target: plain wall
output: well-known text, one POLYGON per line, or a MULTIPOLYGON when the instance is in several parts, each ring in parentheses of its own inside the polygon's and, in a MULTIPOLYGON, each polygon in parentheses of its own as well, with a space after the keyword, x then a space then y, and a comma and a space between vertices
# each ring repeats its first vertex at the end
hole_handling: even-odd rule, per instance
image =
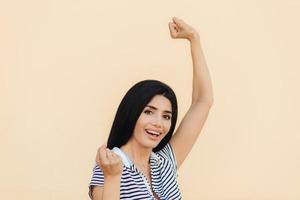
POLYGON ((184 200, 300 200, 300 137, 299 116, 300 112, 299 75, 300 30, 299 26, 300 4, 297 0, 224 1, 220 0, 204 1, 118 1, 72 0, 16 1, 0 1, 0 156, 1 160, 0 181, 0 199, 49 200, 71 199, 76 200, 88 199, 88 186, 92 173, 97 149, 107 139, 117 107, 126 91, 136 82, 146 79, 158 79, 170 85, 177 94, 179 107, 178 125, 190 105, 192 88, 192 63, 188 41, 170 39, 168 23, 174 15, 181 18, 196 28, 200 34, 202 46, 212 78, 214 91, 214 104, 204 127, 195 145, 179 171, 179 183, 184 200))

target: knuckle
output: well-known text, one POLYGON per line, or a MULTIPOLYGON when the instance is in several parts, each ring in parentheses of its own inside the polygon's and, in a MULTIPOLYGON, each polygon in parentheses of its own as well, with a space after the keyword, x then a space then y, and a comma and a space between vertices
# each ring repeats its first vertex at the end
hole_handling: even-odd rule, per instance
POLYGON ((100 165, 102 163, 98 160, 96 160, 97 165, 100 165))
POLYGON ((102 163, 104 166, 108 166, 109 165, 109 161, 107 160, 103 160, 102 163))

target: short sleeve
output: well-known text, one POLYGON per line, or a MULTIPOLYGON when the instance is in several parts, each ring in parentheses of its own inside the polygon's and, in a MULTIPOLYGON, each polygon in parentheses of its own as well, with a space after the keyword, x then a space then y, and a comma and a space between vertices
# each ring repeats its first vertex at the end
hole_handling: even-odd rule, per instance
POLYGON ((93 174, 89 185, 89 195, 92 200, 92 191, 94 186, 103 186, 104 184, 104 176, 103 172, 100 167, 96 164, 93 170, 93 174))
POLYGON ((165 159, 169 161, 172 165, 173 171, 174 169, 175 174, 177 174, 177 163, 176 159, 175 154, 171 145, 169 144, 171 143, 167 143, 163 149, 162 149, 157 152, 156 153, 161 156, 165 159))

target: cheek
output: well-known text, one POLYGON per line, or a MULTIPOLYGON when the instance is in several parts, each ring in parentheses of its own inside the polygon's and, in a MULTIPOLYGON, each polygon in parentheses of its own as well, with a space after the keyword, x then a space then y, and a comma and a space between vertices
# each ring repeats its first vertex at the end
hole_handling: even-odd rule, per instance
POLYGON ((164 126, 165 128, 166 133, 170 130, 171 126, 171 121, 167 121, 164 126))
POLYGON ((135 132, 138 133, 142 133, 144 131, 145 127, 149 120, 146 120, 148 119, 144 116, 140 116, 136 123, 135 128, 135 132))

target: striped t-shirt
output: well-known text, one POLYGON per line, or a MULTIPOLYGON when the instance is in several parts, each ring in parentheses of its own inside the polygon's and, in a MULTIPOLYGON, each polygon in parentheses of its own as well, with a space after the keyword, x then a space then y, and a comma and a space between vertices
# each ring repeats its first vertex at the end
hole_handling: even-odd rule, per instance
MULTIPOLYGON (((152 188, 153 190, 161 200, 178 200, 182 198, 181 195, 180 190, 178 186, 177 179, 178 174, 177 173, 176 159, 172 148, 169 142, 164 148, 157 152, 152 152, 150 158, 150 167, 152 183, 152 188)), ((121 178, 120 191, 120 200, 156 200, 151 190, 151 186, 144 175, 138 170, 134 164, 122 150, 115 146, 112 150, 122 158, 123 164, 123 170, 121 178)), ((104 176, 102 171, 98 165, 96 164, 93 170, 93 174, 89 186, 89 196, 91 197, 93 186, 103 186, 104 182, 104 176)))

